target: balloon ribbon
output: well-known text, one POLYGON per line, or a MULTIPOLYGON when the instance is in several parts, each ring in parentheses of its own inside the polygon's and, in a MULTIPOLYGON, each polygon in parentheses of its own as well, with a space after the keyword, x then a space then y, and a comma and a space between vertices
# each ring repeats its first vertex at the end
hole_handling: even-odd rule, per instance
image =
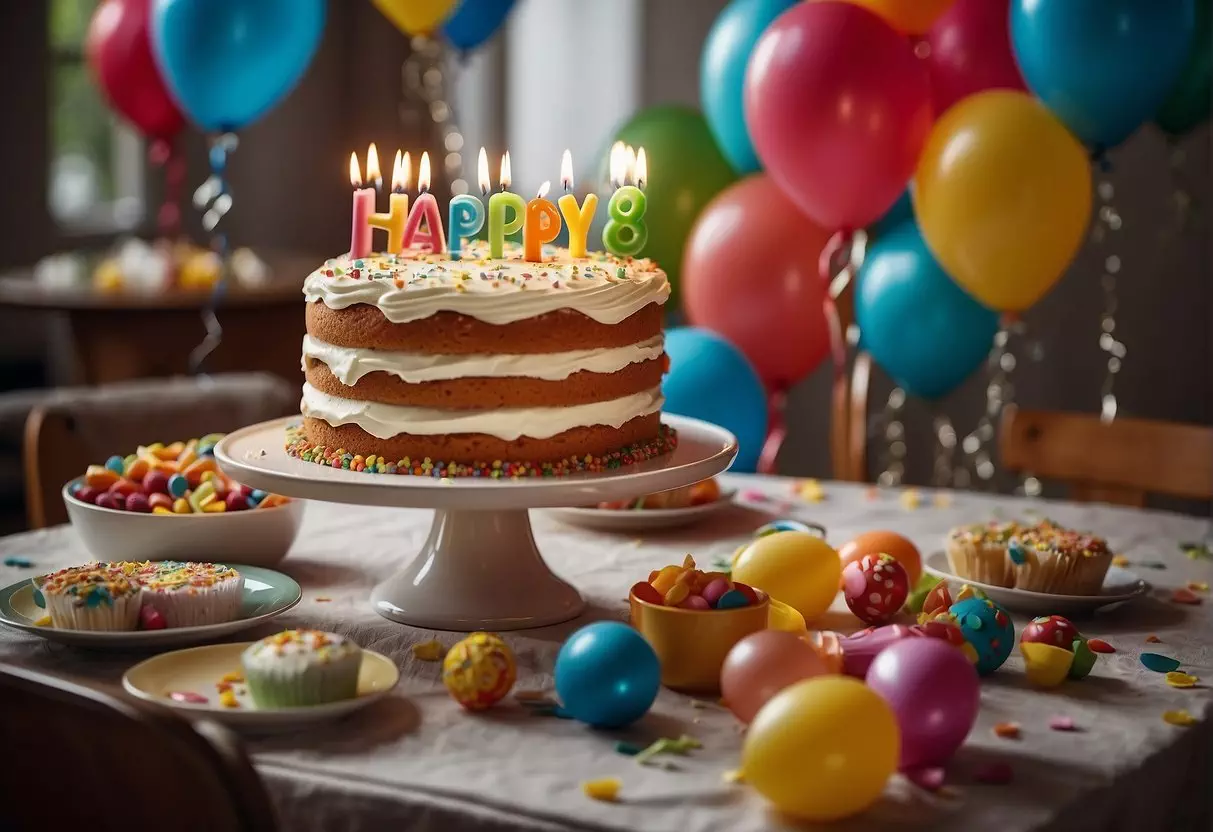
POLYGON ((190 353, 190 365, 192 373, 201 375, 205 361, 222 343, 223 330, 217 316, 217 311, 226 291, 228 265, 228 242, 226 233, 219 229, 222 218, 232 209, 232 198, 226 176, 226 172, 229 153, 236 148, 238 142, 234 133, 225 133, 212 140, 209 152, 211 175, 195 192, 194 201, 197 207, 206 209, 203 216, 203 228, 211 234, 211 247, 219 259, 219 274, 208 302, 202 311, 202 318, 206 331, 205 339, 190 353))
POLYGON ((770 392, 768 399, 768 433, 763 445, 757 467, 757 472, 761 474, 775 474, 777 457, 787 433, 785 417, 787 393, 785 389, 777 389, 770 392))

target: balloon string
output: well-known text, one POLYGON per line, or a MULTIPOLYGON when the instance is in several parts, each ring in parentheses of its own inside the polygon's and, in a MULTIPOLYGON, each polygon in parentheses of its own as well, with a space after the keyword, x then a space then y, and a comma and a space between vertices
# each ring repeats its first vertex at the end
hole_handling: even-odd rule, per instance
POLYGON ((850 230, 844 229, 833 234, 823 249, 819 259, 819 275, 826 289, 823 307, 829 332, 830 345, 836 379, 845 374, 847 353, 846 340, 846 330, 837 308, 837 299, 851 279, 851 244, 854 236, 850 230))
POLYGON ((768 433, 761 451, 757 467, 757 473, 774 475, 776 471, 776 463, 779 452, 787 434, 786 427, 786 406, 787 394, 785 390, 776 390, 771 392, 768 398, 768 433))
POLYGON ((157 227, 159 238, 166 240, 175 240, 180 236, 182 219, 180 207, 181 194, 186 176, 186 165, 184 157, 177 142, 171 139, 156 139, 149 150, 149 158, 152 165, 163 170, 163 199, 157 213, 157 227))
POLYGON ((194 203, 200 209, 205 209, 202 220, 204 229, 210 233, 210 245, 218 260, 219 274, 209 299, 201 314, 206 333, 202 342, 190 353, 191 373, 202 374, 204 362, 222 343, 223 330, 216 313, 226 291, 228 264, 228 241, 226 233, 220 229, 222 219, 231 209, 233 201, 226 175, 229 154, 236 149, 237 141, 235 134, 225 133, 211 140, 209 155, 211 175, 195 192, 194 203))

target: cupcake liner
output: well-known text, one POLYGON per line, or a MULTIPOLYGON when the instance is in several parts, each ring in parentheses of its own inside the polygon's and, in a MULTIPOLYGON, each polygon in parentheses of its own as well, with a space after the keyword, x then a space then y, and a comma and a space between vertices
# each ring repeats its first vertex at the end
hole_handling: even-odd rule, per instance
POLYGON ((188 586, 177 589, 151 590, 144 592, 144 603, 160 612, 169 628, 213 625, 234 620, 241 616, 243 601, 243 577, 237 577, 208 586, 188 586))
POLYGON ((129 595, 109 598, 92 606, 81 602, 77 595, 44 593, 45 601, 55 629, 101 631, 132 631, 137 629, 141 604, 142 592, 137 592, 129 595))
POLYGON ((245 678, 250 696, 258 708, 281 708, 311 706, 356 698, 358 678, 362 658, 360 650, 346 655, 334 657, 324 663, 313 661, 306 663, 293 661, 267 666, 251 666, 247 660, 244 664, 245 678))
POLYGON ((949 537, 946 543, 946 551, 951 570, 959 578, 991 585, 1010 588, 1015 586, 1016 575, 1013 567, 1006 554, 1006 546, 998 544, 985 544, 967 541, 949 537))
POLYGON ((1112 555, 1108 553, 1073 556, 1050 551, 1029 551, 1026 562, 1015 568, 1015 587, 1023 590, 1053 594, 1076 595, 1096 595, 1100 593, 1105 576, 1111 564, 1112 555))

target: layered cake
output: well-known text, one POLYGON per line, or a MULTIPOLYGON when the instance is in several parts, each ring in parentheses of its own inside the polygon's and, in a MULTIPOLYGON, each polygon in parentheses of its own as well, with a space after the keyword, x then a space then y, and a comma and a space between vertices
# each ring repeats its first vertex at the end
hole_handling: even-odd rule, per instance
POLYGON ((574 259, 563 249, 545 248, 542 262, 526 262, 520 249, 506 248, 503 258, 489 259, 487 245, 471 242, 460 259, 417 251, 331 259, 305 279, 307 335, 303 347, 302 435, 289 439, 291 453, 313 461, 350 468, 350 459, 384 472, 456 475, 529 476, 626 465, 670 450, 677 439, 660 423, 662 377, 667 365, 662 336, 663 306, 671 293, 665 273, 650 261, 600 254, 574 259))

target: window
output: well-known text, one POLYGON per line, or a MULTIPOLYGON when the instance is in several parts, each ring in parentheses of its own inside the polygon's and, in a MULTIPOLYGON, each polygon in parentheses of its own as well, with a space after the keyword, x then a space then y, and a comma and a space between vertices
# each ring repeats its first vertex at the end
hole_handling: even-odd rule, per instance
POLYGON ((49 34, 52 62, 50 81, 52 145, 48 175, 49 205, 53 218, 64 230, 86 232, 119 232, 133 229, 145 215, 143 142, 139 135, 111 112, 91 76, 84 57, 84 38, 98 0, 49 0, 49 34))

